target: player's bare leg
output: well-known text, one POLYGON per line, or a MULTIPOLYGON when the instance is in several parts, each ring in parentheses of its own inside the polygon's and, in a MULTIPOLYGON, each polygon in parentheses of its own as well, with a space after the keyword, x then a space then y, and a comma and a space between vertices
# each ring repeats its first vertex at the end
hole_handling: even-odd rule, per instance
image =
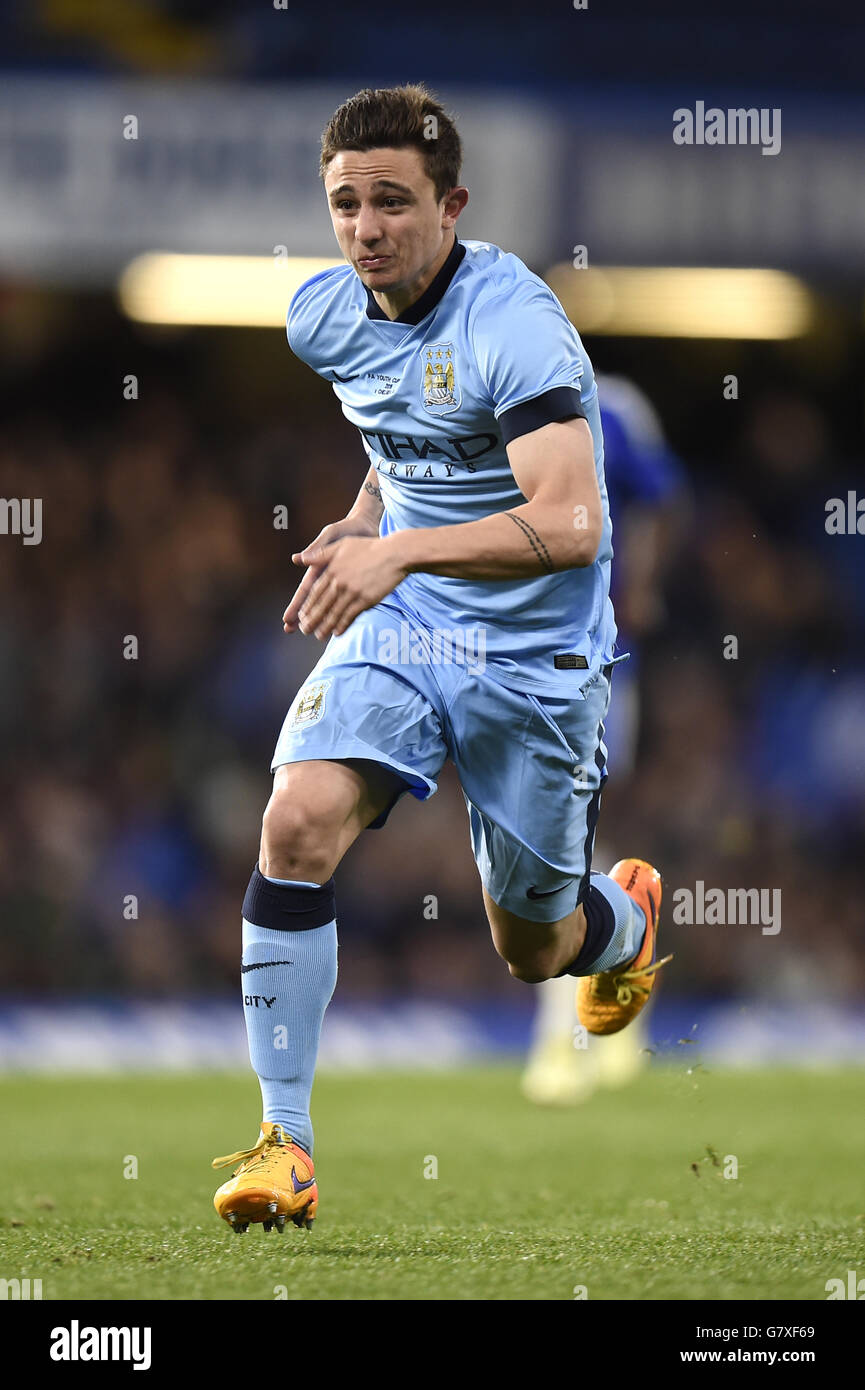
POLYGON ((259 863, 261 873, 271 878, 304 880, 324 884, 361 831, 389 804, 402 779, 381 764, 360 760, 314 760, 285 764, 276 769, 272 794, 264 812, 259 863))
POLYGON ((276 770, 273 792, 264 815, 260 857, 244 902, 242 981, 251 1060, 261 1085, 264 1114, 258 1141, 249 1148, 213 1161, 214 1168, 240 1162, 232 1177, 215 1193, 214 1208, 239 1234, 253 1221, 282 1232, 287 1220, 308 1228, 316 1216, 318 1194, 313 1163, 309 1104, 322 1019, 336 984, 336 927, 332 873, 359 833, 391 804, 402 783, 395 774, 374 762, 317 760, 283 765, 276 770))
POLYGON ((498 953, 506 962, 513 977, 527 983, 539 983, 560 974, 578 957, 586 937, 586 919, 582 904, 561 920, 548 924, 520 917, 497 904, 484 887, 483 895, 494 945, 498 953))
POLYGON ((652 992, 657 971, 672 958, 656 959, 656 945, 661 896, 660 874, 643 860, 626 859, 614 866, 609 876, 595 875, 606 884, 602 895, 599 885, 591 885, 589 892, 621 903, 626 900, 627 912, 616 914, 611 929, 604 926, 594 905, 590 914, 580 903, 569 915, 551 924, 518 917, 494 902, 485 890, 484 897, 495 947, 507 962, 512 976, 533 984, 566 973, 579 977, 576 1014, 589 1033, 610 1034, 620 1031, 640 1013, 652 992), (573 946, 577 946, 569 962, 562 959, 573 946))

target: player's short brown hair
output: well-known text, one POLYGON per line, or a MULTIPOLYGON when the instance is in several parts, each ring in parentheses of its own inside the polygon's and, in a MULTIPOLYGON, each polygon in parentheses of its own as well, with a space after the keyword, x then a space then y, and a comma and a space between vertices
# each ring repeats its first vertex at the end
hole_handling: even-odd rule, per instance
POLYGON ((458 184, 462 159, 461 141, 454 122, 434 96, 423 84, 410 84, 398 87, 378 89, 363 89, 340 106, 332 116, 323 133, 319 171, 322 179, 331 160, 342 150, 366 151, 371 149, 413 147, 422 152, 427 173, 434 185, 439 200, 458 184))

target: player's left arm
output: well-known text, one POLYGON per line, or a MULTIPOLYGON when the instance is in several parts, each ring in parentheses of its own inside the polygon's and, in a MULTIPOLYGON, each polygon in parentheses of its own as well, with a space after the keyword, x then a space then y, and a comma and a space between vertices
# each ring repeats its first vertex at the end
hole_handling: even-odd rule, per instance
POLYGON ((301 629, 322 638, 344 631, 357 615, 387 596, 409 573, 422 572, 457 578, 488 580, 528 578, 591 565, 596 557, 602 530, 602 508, 596 473, 591 432, 584 417, 552 422, 512 440, 507 445, 508 459, 525 503, 476 521, 440 527, 405 529, 379 539, 345 538, 333 549, 332 559, 313 587, 300 614, 301 629))

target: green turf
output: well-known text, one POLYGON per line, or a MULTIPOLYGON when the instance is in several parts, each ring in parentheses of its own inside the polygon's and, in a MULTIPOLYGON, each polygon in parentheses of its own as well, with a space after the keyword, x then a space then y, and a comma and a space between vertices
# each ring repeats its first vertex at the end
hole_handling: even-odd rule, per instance
POLYGON ((0 1277, 42 1278, 44 1299, 273 1299, 282 1285, 289 1299, 573 1299, 575 1286, 585 1285, 589 1299, 826 1299, 825 1281, 856 1267, 865 1276, 865 1070, 729 1072, 657 1064, 639 1083, 570 1111, 537 1110, 518 1095, 516 1069, 499 1067, 430 1074, 321 1075, 314 1096, 320 1207, 314 1231, 235 1236, 213 1213, 211 1157, 255 1141, 258 1087, 251 1075, 50 1079, 5 1078, 0 1083, 4 1214, 0 1220, 0 1277), (725 1155, 738 1158, 738 1179, 723 1178, 725 1155), (138 1158, 138 1179, 122 1176, 129 1155, 138 1158), (439 1163, 437 1180, 423 1177, 430 1155, 439 1163))

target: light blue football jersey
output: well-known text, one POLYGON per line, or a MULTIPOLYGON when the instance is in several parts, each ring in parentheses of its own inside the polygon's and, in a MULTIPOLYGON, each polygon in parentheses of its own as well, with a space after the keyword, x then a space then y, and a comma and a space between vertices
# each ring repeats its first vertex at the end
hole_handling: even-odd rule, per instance
POLYGON ((525 503, 507 460, 506 442, 555 419, 582 414, 590 425, 603 512, 603 530, 597 557, 592 566, 526 579, 484 581, 411 573, 394 594, 412 618, 434 631, 481 631, 487 668, 493 677, 520 690, 554 695, 577 694, 597 669, 613 661, 616 629, 610 597, 611 529, 603 466, 603 439, 593 370, 578 335, 554 294, 518 257, 486 242, 456 240, 448 259, 421 298, 396 320, 388 320, 351 266, 334 267, 310 278, 294 295, 287 316, 287 338, 294 353, 332 384, 347 419, 359 428, 366 453, 377 471, 384 505, 380 533, 469 522, 525 503))

